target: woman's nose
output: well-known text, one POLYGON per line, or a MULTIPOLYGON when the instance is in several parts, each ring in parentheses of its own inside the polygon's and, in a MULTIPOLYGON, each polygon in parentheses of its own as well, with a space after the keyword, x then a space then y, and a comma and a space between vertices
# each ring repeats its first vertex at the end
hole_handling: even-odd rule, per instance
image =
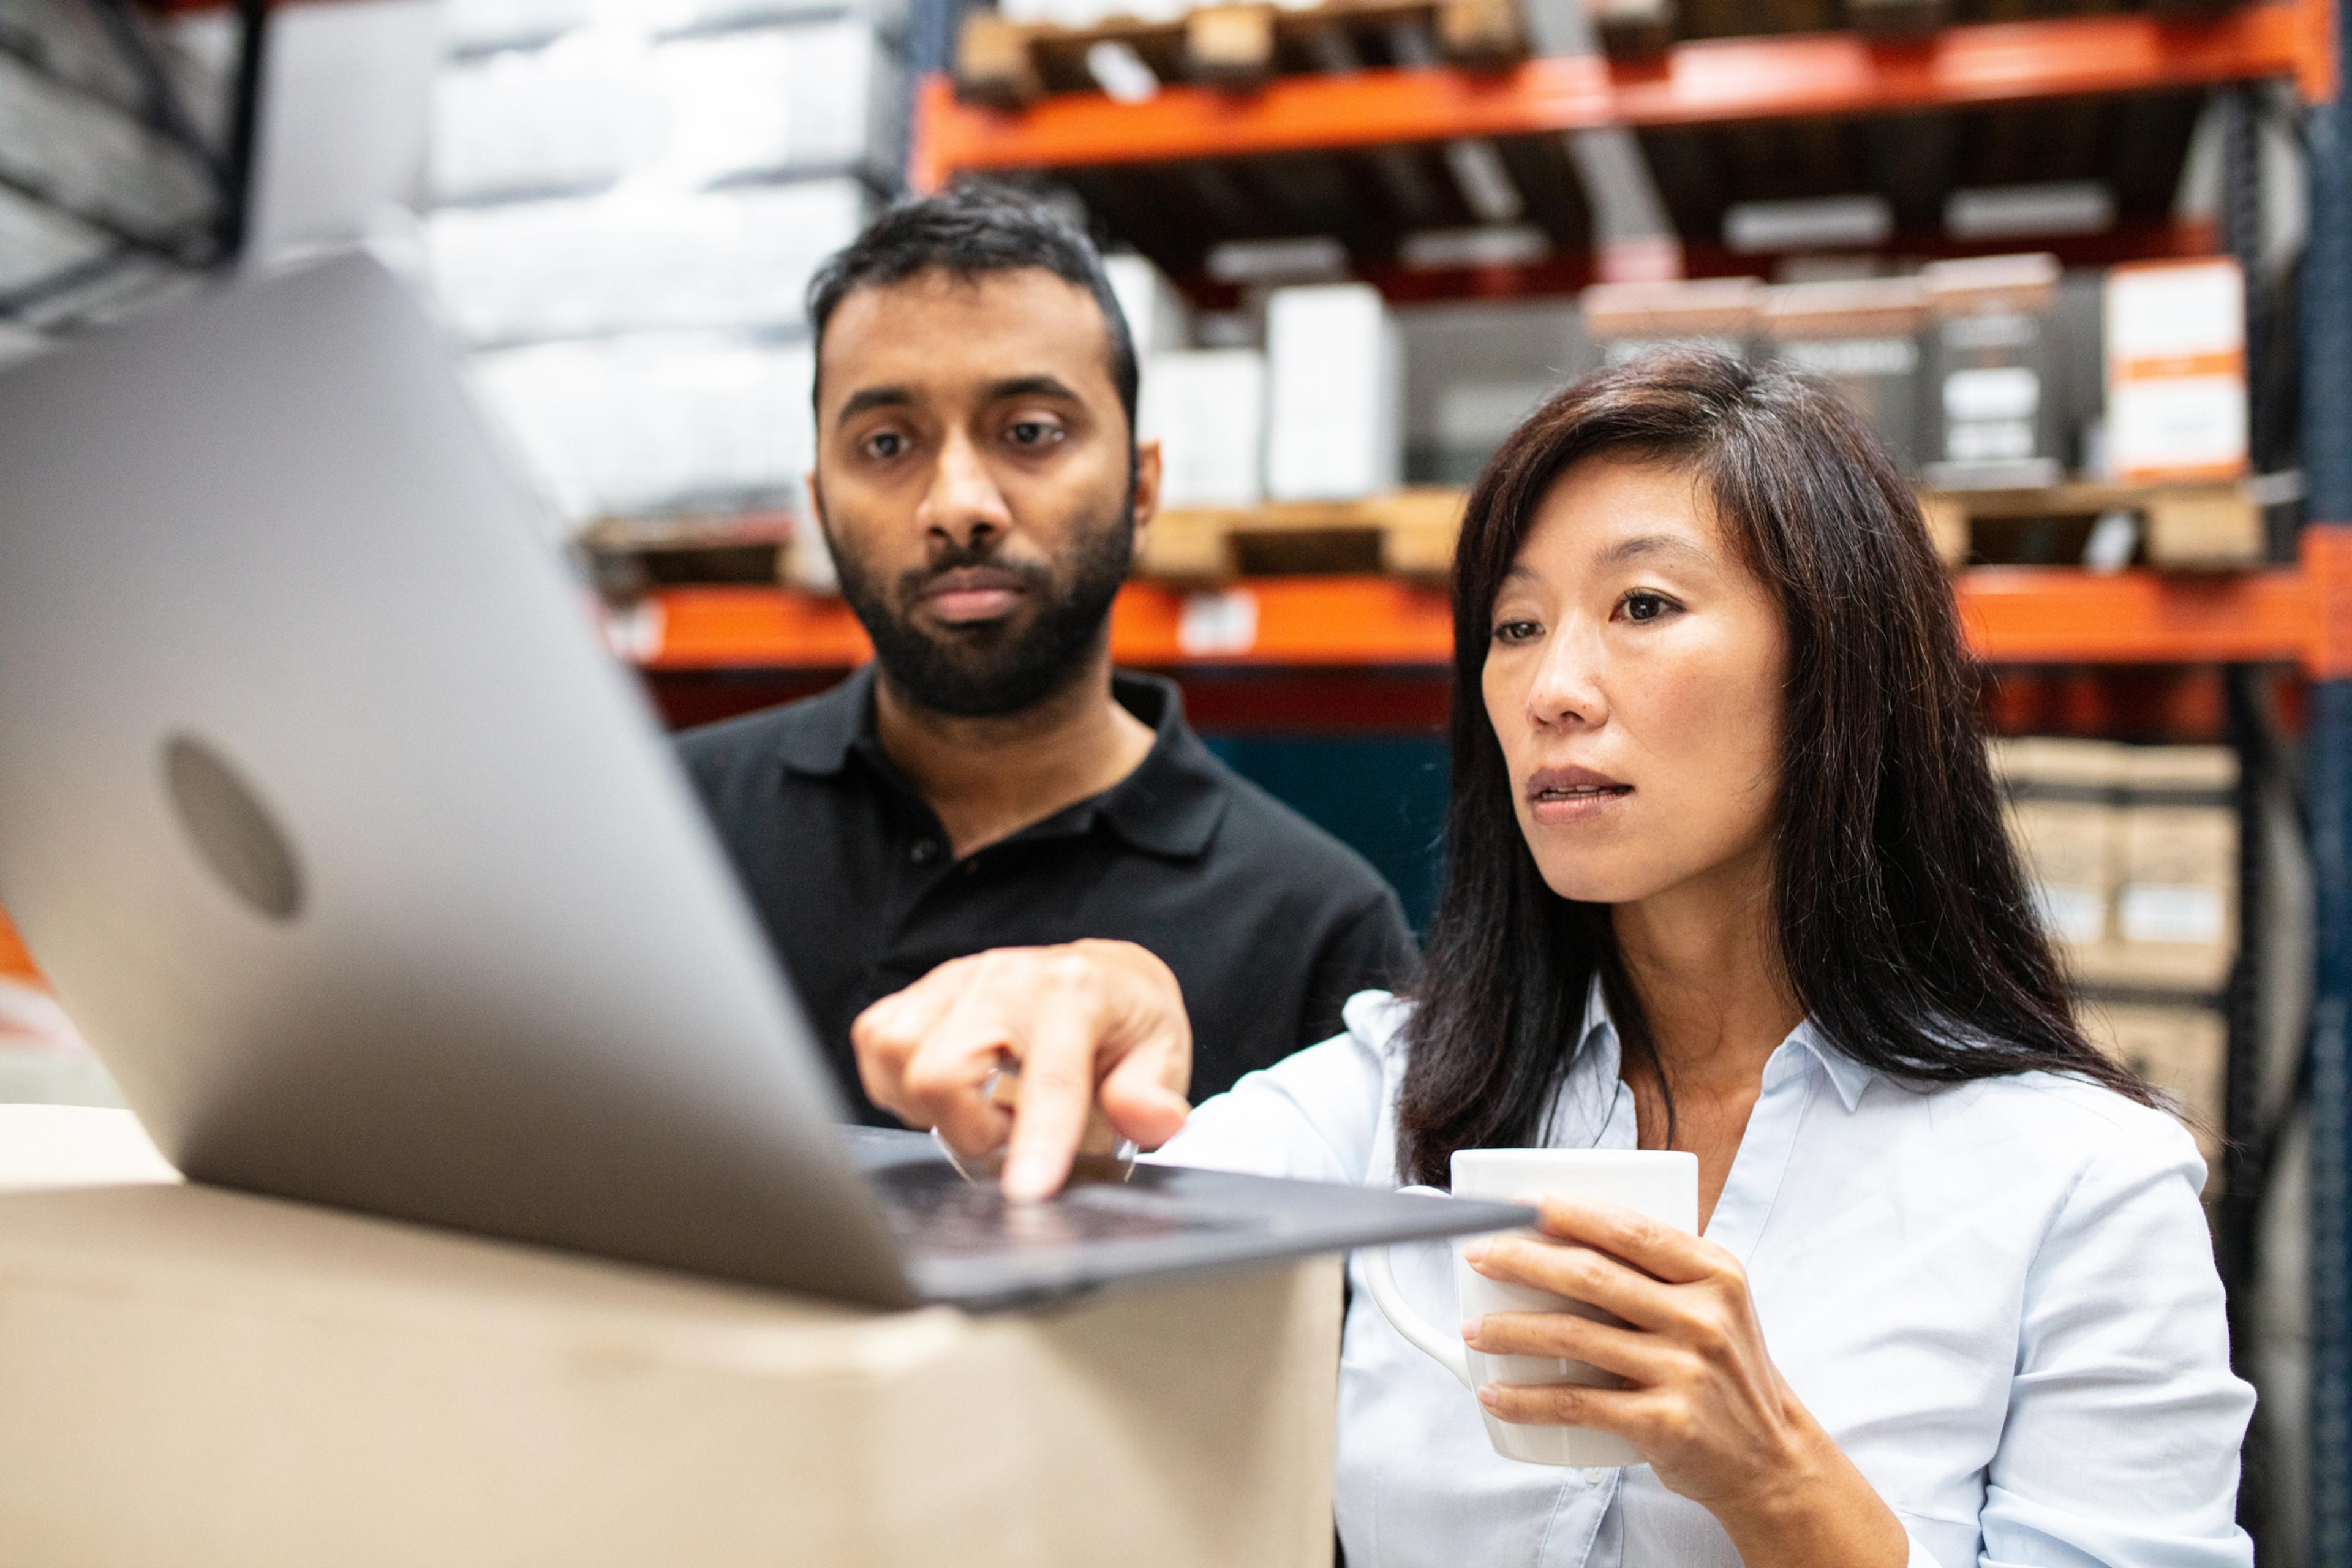
POLYGON ((1573 625, 1561 627, 1546 644, 1528 689, 1527 705, 1529 719, 1539 727, 1593 727, 1605 721, 1609 708, 1602 689, 1599 640, 1589 629, 1573 625))

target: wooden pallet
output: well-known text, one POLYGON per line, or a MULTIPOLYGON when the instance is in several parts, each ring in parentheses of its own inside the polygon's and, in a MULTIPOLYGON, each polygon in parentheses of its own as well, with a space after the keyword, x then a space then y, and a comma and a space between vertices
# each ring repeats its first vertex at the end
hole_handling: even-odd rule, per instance
POLYGON ((1122 48, 1162 84, 1184 82, 1246 91, 1276 75, 1446 61, 1475 68, 1499 68, 1527 57, 1527 33, 1518 0, 1328 0, 1298 11, 1264 4, 1206 5, 1170 22, 1113 17, 1086 28, 1010 21, 992 10, 969 11, 960 31, 954 76, 960 97, 1003 109, 1019 109, 1051 92, 1099 90, 1105 85, 1089 57, 1101 47, 1122 48))
MULTIPOLYGON (((1605 52, 1625 59, 1655 56, 1674 42, 1700 38, 1821 31, 1845 28, 1881 37, 1916 37, 1950 24, 2009 21, 2067 15, 2089 15, 2115 9, 2110 0, 1583 0, 1605 52)), ((2230 8, 2242 0, 2158 0, 2149 7, 2163 15, 2186 17, 2208 16, 2230 8)))
POLYGON ((2095 520, 2116 510, 2135 514, 2141 532, 2140 553, 2149 565, 2177 570, 2231 570, 2262 564, 2268 557, 2268 540, 2263 508, 2242 484, 2219 483, 2147 486, 2077 483, 2047 488, 1922 493, 1921 503, 1938 552, 1947 563, 2077 564, 2095 520))
POLYGON ((1182 582, 1215 582, 1241 576, 1377 572, 1404 577, 1440 578, 1449 574, 1465 498, 1461 490, 1428 487, 1363 500, 1274 503, 1246 510, 1165 511, 1154 521, 1139 542, 1135 568, 1138 575, 1182 582))
POLYGON ((574 542, 599 591, 611 602, 626 602, 662 587, 735 584, 797 585, 792 520, 780 514, 758 513, 729 517, 623 518, 600 520, 585 528, 574 542))

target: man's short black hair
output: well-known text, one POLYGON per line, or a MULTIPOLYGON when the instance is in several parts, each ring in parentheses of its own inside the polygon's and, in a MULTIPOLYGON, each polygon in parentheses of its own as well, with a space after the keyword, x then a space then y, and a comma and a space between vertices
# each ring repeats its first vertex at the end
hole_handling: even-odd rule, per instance
POLYGON ((820 349, 828 320, 843 300, 857 289, 886 287, 934 269, 970 279, 993 272, 1036 267, 1089 290, 1101 310, 1108 335, 1112 376, 1134 440, 1139 373, 1132 338, 1097 249, 1083 233, 1043 204, 1003 187, 974 184, 895 204, 872 221, 855 241, 828 258, 811 279, 806 308, 820 349))

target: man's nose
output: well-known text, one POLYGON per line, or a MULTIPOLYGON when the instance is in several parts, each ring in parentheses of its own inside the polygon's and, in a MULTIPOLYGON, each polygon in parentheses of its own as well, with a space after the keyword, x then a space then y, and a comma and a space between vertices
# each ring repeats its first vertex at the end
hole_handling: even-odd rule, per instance
POLYGON ((981 545, 1011 531, 1012 520, 1007 502, 972 442, 961 433, 954 433, 944 443, 917 518, 929 538, 960 549, 981 545))

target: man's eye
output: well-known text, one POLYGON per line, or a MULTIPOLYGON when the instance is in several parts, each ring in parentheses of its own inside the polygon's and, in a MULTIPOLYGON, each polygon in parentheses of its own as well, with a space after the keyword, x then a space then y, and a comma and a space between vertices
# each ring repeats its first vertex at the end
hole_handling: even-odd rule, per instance
POLYGON ((1016 444, 1024 446, 1041 446, 1057 438, 1060 430, 1048 421, 1018 421, 1010 426, 1008 434, 1016 444))
POLYGON ((1626 619, 1638 624, 1654 621, 1674 607, 1671 602, 1658 594, 1638 591, 1626 595, 1620 604, 1626 619))
POLYGON ((878 459, 888 459, 901 454, 906 447, 905 437, 897 432, 881 432, 869 437, 864 444, 867 455, 878 459))

